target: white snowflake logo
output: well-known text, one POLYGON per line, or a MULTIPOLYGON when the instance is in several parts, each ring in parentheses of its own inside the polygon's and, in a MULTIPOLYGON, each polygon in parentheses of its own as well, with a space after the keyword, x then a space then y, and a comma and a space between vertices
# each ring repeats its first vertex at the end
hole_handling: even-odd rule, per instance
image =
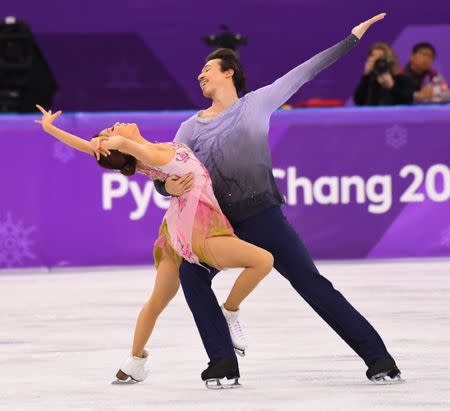
POLYGON ((441 245, 445 247, 450 248, 450 226, 441 233, 441 245))
POLYGON ((32 240, 29 237, 31 232, 35 230, 35 226, 25 227, 22 222, 14 222, 10 213, 8 213, 5 221, 0 220, 0 268, 8 267, 7 268, 18 266, 22 264, 26 258, 32 259, 36 258, 31 249, 32 240))
POLYGON ((53 145, 53 157, 61 162, 65 164, 67 163, 75 157, 75 149, 64 144, 58 141, 55 141, 53 145))
POLYGON ((408 130, 404 127, 396 124, 391 127, 386 129, 386 144, 397 150, 403 147, 408 143, 408 130))
POLYGON ((108 69, 109 74, 109 78, 106 86, 107 88, 118 89, 123 92, 133 89, 137 89, 143 87, 142 82, 138 78, 138 69, 135 65, 130 65, 127 61, 123 59, 118 65, 112 68, 108 69))

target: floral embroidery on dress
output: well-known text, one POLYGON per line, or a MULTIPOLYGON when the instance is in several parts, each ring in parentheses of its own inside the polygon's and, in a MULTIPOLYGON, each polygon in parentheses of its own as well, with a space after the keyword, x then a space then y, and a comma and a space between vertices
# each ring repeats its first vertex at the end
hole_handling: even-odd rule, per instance
POLYGON ((185 163, 191 158, 187 152, 177 152, 175 157, 176 161, 181 161, 185 163))
POLYGON ((160 169, 152 166, 148 166, 141 163, 142 164, 138 164, 137 170, 143 174, 147 175, 149 177, 154 180, 158 180, 165 181, 169 175, 169 174, 165 173, 160 169))
POLYGON ((187 199, 186 198, 178 197, 177 197, 180 214, 182 212, 185 207, 187 203, 187 199))
POLYGON ((184 242, 180 240, 179 236, 177 236, 177 241, 179 245, 181 252, 181 257, 190 262, 195 262, 195 257, 192 251, 191 252, 191 248, 187 242, 184 242))

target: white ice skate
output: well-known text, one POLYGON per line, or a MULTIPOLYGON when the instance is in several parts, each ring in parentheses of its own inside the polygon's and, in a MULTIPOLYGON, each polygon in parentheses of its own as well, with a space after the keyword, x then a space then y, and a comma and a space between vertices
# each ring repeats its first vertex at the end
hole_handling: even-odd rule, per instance
POLYGON ((228 326, 232 341, 235 351, 239 356, 244 357, 245 355, 245 351, 248 345, 248 343, 240 325, 238 318, 239 310, 234 312, 226 310, 222 304, 221 308, 226 321, 228 326))
POLYGON ((148 352, 144 350, 144 357, 142 358, 134 356, 130 354, 126 360, 120 368, 116 375, 116 380, 111 383, 113 384, 132 384, 136 383, 141 382, 149 375, 149 370, 145 367, 147 360, 148 356, 148 352))

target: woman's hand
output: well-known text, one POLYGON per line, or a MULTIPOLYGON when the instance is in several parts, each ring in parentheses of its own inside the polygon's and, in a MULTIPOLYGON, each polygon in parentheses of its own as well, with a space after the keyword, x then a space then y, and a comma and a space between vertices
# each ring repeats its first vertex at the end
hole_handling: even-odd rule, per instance
POLYGON ((37 104, 36 105, 36 106, 42 114, 42 119, 40 120, 35 120, 35 123, 41 124, 43 129, 46 130, 50 127, 55 119, 62 114, 62 111, 59 111, 53 114, 51 110, 47 111, 41 106, 37 104))
POLYGON ((373 70, 374 63, 376 59, 374 56, 368 56, 368 57, 366 60, 364 68, 364 74, 367 75, 373 70))
POLYGON ((98 136, 100 137, 95 137, 91 139, 89 143, 92 150, 97 160, 99 160, 101 155, 105 156, 106 157, 110 155, 110 151, 101 143, 108 137, 104 136, 98 136))
POLYGON ((100 136, 92 138, 89 143, 92 150, 97 160, 99 160, 101 155, 106 157, 110 154, 110 150, 119 150, 123 149, 125 140, 122 136, 117 135, 113 136, 108 136, 100 135, 100 136))
POLYGON ((359 39, 361 39, 364 34, 372 24, 376 23, 378 21, 383 19, 386 15, 386 13, 381 13, 361 23, 357 26, 352 29, 351 33, 357 37, 359 39))
POLYGON ((115 135, 111 136, 100 136, 101 140, 100 141, 100 147, 110 150, 112 149, 121 151, 122 150, 124 146, 125 138, 119 135, 115 135))

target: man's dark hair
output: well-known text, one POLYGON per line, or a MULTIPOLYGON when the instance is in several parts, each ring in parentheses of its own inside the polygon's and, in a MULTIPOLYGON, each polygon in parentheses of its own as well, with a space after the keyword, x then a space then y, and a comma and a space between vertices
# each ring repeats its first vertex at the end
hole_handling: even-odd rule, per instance
POLYGON ((424 49, 428 49, 432 51, 433 57, 437 56, 436 55, 436 50, 432 44, 426 42, 422 42, 420 43, 415 44, 412 50, 413 55, 414 54, 418 52, 419 50, 424 49))
POLYGON ((207 56, 205 62, 206 63, 214 59, 221 59, 220 64, 222 72, 226 71, 230 69, 234 70, 233 79, 233 83, 235 87, 238 94, 243 93, 241 94, 246 94, 246 82, 245 73, 237 55, 232 49, 221 48, 216 50, 207 56))

